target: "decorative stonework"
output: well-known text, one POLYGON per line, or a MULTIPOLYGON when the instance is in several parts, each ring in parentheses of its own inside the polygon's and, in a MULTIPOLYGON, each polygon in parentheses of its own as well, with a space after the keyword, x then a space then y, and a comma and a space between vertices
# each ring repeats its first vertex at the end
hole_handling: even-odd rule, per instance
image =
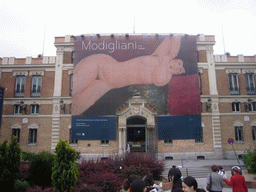
POLYGON ((36 123, 35 122, 31 123, 28 127, 28 129, 39 129, 39 125, 36 123))
POLYGON ((256 119, 254 120, 250 123, 250 126, 256 126, 256 119))
POLYGON ((29 76, 44 76, 44 71, 29 71, 29 76))
POLYGON ((28 76, 28 71, 13 71, 13 76, 28 76))
POLYGON ((73 75, 73 70, 69 69, 68 72, 69 75, 73 75))
MULTIPOLYGON (((131 117, 138 116, 143 117, 145 118, 147 123, 146 125, 146 129, 148 130, 152 130, 152 131, 156 129, 155 124, 155 117, 157 114, 155 109, 148 103, 138 95, 135 95, 117 110, 118 122, 118 126, 117 130, 119 131, 119 152, 120 154, 124 152, 125 149, 126 151, 126 127, 127 119, 131 117)), ((146 133, 148 133, 149 134, 150 133, 146 131, 146 133)))
POLYGON ((226 74, 234 73, 241 74, 241 69, 226 69, 226 74))
POLYGON ((251 73, 252 73, 256 74, 256 69, 242 69, 242 74, 251 73))
POLYGON ((234 127, 238 126, 242 126, 243 127, 244 126, 244 122, 243 122, 240 120, 235 120, 237 121, 233 122, 233 125, 234 127))
POLYGON ((11 125, 11 129, 21 129, 22 128, 22 124, 17 122, 11 125))

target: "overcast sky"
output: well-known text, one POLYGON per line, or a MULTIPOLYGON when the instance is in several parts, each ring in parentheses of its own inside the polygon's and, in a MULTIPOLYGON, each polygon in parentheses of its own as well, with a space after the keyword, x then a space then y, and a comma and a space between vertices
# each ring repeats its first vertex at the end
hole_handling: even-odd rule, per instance
POLYGON ((216 43, 214 47, 214 54, 222 54, 226 51, 233 55, 243 54, 244 55, 256 55, 256 0, 180 0, 176 1, 172 0, 98 0, 73 0, 69 1, 49 0, 40 1, 36 0, 2 0, 0 3, 0 32, 1 36, 0 41, 0 57, 9 57, 24 58, 28 56, 36 57, 43 52, 45 56, 56 56, 56 50, 54 43, 54 37, 58 36, 87 34, 98 33, 132 33, 135 25, 135 33, 182 33, 192 35, 202 34, 209 35, 215 35, 216 43))

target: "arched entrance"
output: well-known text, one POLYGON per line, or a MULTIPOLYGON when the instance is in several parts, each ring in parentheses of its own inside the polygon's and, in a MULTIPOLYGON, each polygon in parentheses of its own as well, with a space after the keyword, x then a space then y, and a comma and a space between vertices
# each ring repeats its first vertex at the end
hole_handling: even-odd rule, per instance
POLYGON ((119 153, 122 154, 127 151, 143 151, 149 154, 153 154, 157 153, 155 142, 157 135, 156 137, 155 117, 157 113, 156 109, 152 107, 149 103, 138 95, 135 95, 130 99, 117 110, 118 122, 118 129, 119 135, 118 133, 119 147, 119 153))
POLYGON ((146 148, 145 149, 146 133, 146 119, 142 117, 136 116, 135 116, 127 119, 126 127, 127 133, 127 146, 128 144, 130 148, 130 152, 145 152, 146 148))

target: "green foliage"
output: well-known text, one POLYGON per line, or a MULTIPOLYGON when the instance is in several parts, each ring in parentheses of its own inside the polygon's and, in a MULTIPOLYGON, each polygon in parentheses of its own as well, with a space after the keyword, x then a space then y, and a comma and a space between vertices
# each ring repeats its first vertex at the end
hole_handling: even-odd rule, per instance
POLYGON ((52 179, 54 190, 59 190, 60 192, 69 191, 73 191, 75 185, 79 175, 78 168, 77 164, 75 162, 77 153, 74 149, 69 146, 66 140, 64 140, 60 139, 55 149, 55 150, 56 155, 54 159, 54 164, 52 176, 52 179))
POLYGON ((22 161, 31 161, 36 154, 31 152, 26 152, 22 151, 21 153, 21 157, 22 161))
POLYGON ((0 189, 4 191, 14 191, 14 184, 18 177, 20 172, 19 170, 20 158, 21 150, 18 143, 18 138, 15 136, 13 136, 12 140, 8 146, 7 143, 7 139, 1 144, 0 145, 0 189))
POLYGON ((44 151, 38 154, 34 154, 32 158, 30 160, 29 175, 27 179, 32 186, 35 185, 41 186, 44 188, 50 186, 51 186, 51 180, 52 170, 54 162, 54 155, 50 153, 44 151))
POLYGON ((256 148, 252 150, 251 148, 250 148, 246 150, 244 155, 243 156, 243 161, 246 167, 250 172, 255 173, 256 173, 256 148))
POLYGON ((14 188, 15 192, 26 192, 27 187, 29 187, 29 183, 27 181, 23 181, 23 182, 19 180, 16 180, 14 186, 14 188))

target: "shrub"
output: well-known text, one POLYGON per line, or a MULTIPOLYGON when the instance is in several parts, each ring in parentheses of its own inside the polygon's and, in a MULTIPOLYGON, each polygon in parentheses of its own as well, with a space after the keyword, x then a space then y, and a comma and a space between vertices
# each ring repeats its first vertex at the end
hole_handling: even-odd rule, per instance
POLYGON ((30 162, 23 162, 25 161, 21 162, 19 166, 20 174, 18 178, 21 182, 22 181, 26 180, 29 174, 29 170, 30 162))
POLYGON ((14 186, 14 188, 15 192, 26 192, 26 190, 29 185, 30 184, 26 181, 24 181, 16 180, 14 186))
POLYGON ((34 185, 42 186, 43 188, 47 187, 52 186, 51 182, 52 169, 54 161, 54 155, 50 153, 44 152, 40 152, 42 153, 36 154, 32 157, 30 161, 29 174, 27 179, 32 187, 34 185))
POLYGON ((243 156, 243 161, 247 169, 249 169, 250 172, 255 173, 256 173, 256 148, 252 150, 251 148, 250 148, 246 150, 244 155, 243 156))
POLYGON ((125 177, 128 178, 127 176, 128 176, 131 174, 135 174, 142 177, 149 173, 152 173, 154 177, 154 179, 159 179, 164 169, 164 165, 163 161, 160 161, 155 158, 156 157, 148 156, 150 157, 140 154, 128 153, 124 156, 123 161, 124 161, 123 174, 125 174, 125 177), (128 172, 129 174, 126 173, 128 172))
POLYGON ((28 187, 26 191, 27 192, 54 192, 53 187, 44 188, 44 190, 42 187, 36 186, 38 187, 28 187))
POLYGON ((19 167, 21 150, 18 143, 18 138, 14 135, 9 145, 7 145, 7 139, 1 144, 0 145, 0 189, 3 191, 13 191, 14 189, 14 184, 18 177, 20 172, 19 167))
POLYGON ((54 161, 54 165, 52 174, 52 178, 51 176, 53 182, 54 190, 58 190, 62 192, 67 191, 73 191, 73 189, 76 184, 77 178, 79 173, 77 164, 74 162, 77 154, 75 150, 68 145, 67 140, 62 140, 61 138, 55 149, 56 157, 55 155, 54 161))
POLYGON ((143 155, 139 155, 130 153, 123 156, 110 156, 105 160, 97 159, 96 161, 92 160, 82 161, 79 167, 79 177, 75 191, 88 191, 92 190, 96 192, 101 191, 119 191, 123 181, 128 178, 131 174, 135 174, 141 177, 145 176, 149 173, 153 173, 155 179, 159 179, 164 169, 164 163, 154 158, 143 155))
POLYGON ((36 154, 31 152, 26 152, 22 151, 21 154, 21 160, 24 161, 31 161, 36 154))

